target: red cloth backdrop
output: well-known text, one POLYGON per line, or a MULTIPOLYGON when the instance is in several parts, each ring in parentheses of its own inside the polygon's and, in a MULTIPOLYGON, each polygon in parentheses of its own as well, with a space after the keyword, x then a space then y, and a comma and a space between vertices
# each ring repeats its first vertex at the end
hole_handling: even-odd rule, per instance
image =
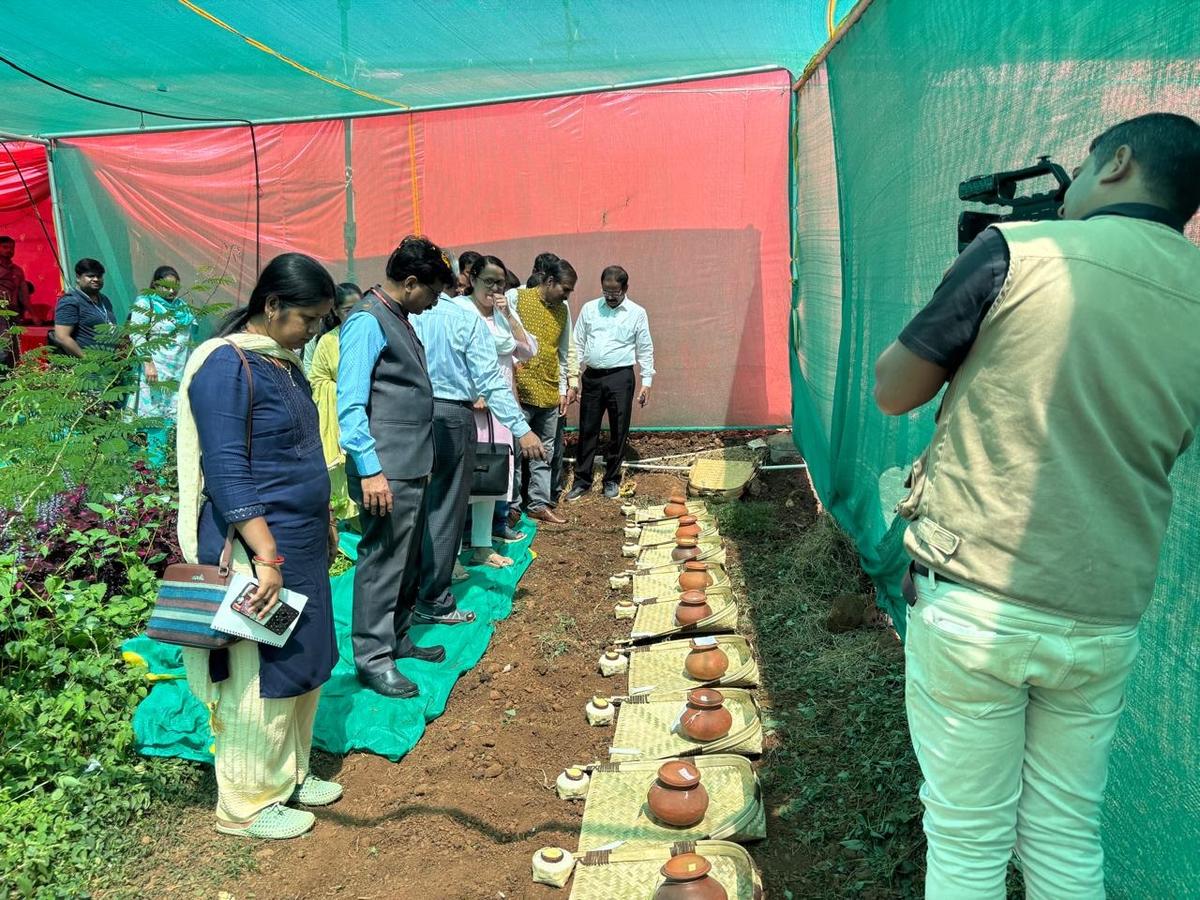
POLYGON ((28 142, 5 141, 8 153, 0 146, 0 234, 11 236, 16 242, 14 261, 23 268, 27 279, 33 283, 35 289, 30 304, 31 317, 41 321, 52 321, 55 301, 60 292, 61 282, 56 257, 57 251, 51 205, 48 172, 45 149, 42 145, 28 142), (39 223, 39 215, 44 222, 45 231, 39 223), (21 175, 29 189, 22 184, 21 175))
MULTIPOLYGON (((261 261, 287 249, 307 252, 326 262, 339 280, 347 275, 347 130, 352 150, 356 277, 364 286, 379 282, 387 255, 403 235, 419 230, 455 253, 470 249, 497 254, 523 279, 538 251, 551 250, 573 262, 580 276, 572 310, 600 294, 599 275, 605 265, 622 264, 630 273, 629 295, 648 309, 659 373, 650 405, 635 413, 634 425, 711 426, 778 424, 791 418, 786 329, 790 305, 788 186, 789 78, 783 71, 658 87, 387 117, 255 128, 260 166, 261 261)), ((248 129, 227 129, 83 139, 66 142, 66 151, 81 153, 93 180, 126 219, 134 288, 160 263, 187 269, 229 261, 239 300, 247 297, 254 278, 255 188, 248 129)))

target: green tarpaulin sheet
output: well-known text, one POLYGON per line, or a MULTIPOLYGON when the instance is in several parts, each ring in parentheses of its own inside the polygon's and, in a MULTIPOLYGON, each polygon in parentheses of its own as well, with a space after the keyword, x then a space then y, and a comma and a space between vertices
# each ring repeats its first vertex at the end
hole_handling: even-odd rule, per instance
MULTIPOLYGON (((441 715, 457 677, 476 665, 487 649, 496 623, 510 615, 516 586, 535 556, 530 547, 536 528, 526 519, 521 526, 528 538, 504 551, 514 559, 514 565, 506 569, 472 568, 470 579, 452 588, 461 608, 477 613, 475 623, 452 626, 422 626, 413 630, 418 644, 443 644, 448 658, 437 666, 406 659, 399 663, 400 671, 420 686, 420 697, 405 700, 385 698, 361 686, 355 674, 350 643, 350 622, 353 594, 353 569, 332 579, 334 616, 340 659, 329 682, 323 688, 314 725, 314 747, 340 755, 354 750, 369 751, 396 761, 412 749, 423 734, 426 723, 441 715)), ((158 681, 136 710, 133 723, 138 750, 145 755, 175 757, 211 763, 212 738, 206 709, 187 688, 179 647, 151 640, 143 635, 124 643, 123 651, 141 656, 158 681)), ((352 557, 357 541, 353 536, 343 535, 343 549, 352 557)))

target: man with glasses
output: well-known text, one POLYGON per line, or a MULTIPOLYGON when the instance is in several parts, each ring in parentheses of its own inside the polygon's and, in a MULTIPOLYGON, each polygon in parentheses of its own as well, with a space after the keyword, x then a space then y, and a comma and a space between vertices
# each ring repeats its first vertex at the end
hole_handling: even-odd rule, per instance
POLYGON ((646 311, 627 296, 628 272, 614 264, 603 271, 601 281, 603 295, 584 306, 575 325, 574 336, 580 363, 582 392, 580 401, 579 438, 573 486, 567 497, 571 502, 590 492, 593 478, 593 466, 603 418, 607 412, 610 433, 603 487, 605 498, 618 498, 623 456, 630 425, 635 388, 634 363, 640 367, 642 387, 637 396, 639 407, 646 405, 654 374, 653 348, 646 311))

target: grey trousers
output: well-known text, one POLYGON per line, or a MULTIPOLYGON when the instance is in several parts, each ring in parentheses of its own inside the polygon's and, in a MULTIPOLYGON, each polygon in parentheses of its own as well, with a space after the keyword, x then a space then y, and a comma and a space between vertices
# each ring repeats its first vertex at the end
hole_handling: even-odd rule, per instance
POLYGON ((563 484, 564 458, 564 438, 567 416, 560 415, 557 422, 551 467, 551 501, 556 504, 562 492, 563 484))
POLYGON ((393 667, 393 652, 411 649, 408 634, 417 597, 420 551, 424 534, 426 478, 389 481, 393 498, 392 514, 381 516, 369 514, 362 507, 363 497, 360 478, 349 476, 348 483, 349 495, 359 507, 362 532, 355 569, 352 617, 352 645, 356 668, 360 672, 374 675, 393 667))
POLYGON ((420 557, 420 582, 417 604, 420 611, 433 615, 446 615, 456 609, 456 602, 450 591, 454 563, 458 556, 467 515, 476 448, 476 429, 472 409, 457 403, 435 400, 433 423, 434 460, 430 483, 425 495, 426 526, 420 557))
POLYGON ((548 408, 536 407, 522 404, 522 410, 527 423, 543 444, 548 458, 544 460, 530 459, 525 461, 529 472, 526 503, 526 510, 536 510, 548 506, 552 501, 551 486, 552 477, 551 460, 554 452, 559 416, 558 406, 548 408))

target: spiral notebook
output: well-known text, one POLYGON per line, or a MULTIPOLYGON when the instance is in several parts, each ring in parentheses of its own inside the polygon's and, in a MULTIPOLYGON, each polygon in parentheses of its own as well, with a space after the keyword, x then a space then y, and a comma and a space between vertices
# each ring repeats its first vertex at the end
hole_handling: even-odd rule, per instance
POLYGON ((289 607, 297 613, 280 633, 271 630, 264 624, 244 616, 233 609, 231 604, 248 588, 257 587, 257 580, 236 572, 232 577, 229 587, 212 621, 212 628, 231 635, 276 647, 283 647, 291 635, 308 600, 307 596, 287 589, 281 589, 278 602, 289 607))

